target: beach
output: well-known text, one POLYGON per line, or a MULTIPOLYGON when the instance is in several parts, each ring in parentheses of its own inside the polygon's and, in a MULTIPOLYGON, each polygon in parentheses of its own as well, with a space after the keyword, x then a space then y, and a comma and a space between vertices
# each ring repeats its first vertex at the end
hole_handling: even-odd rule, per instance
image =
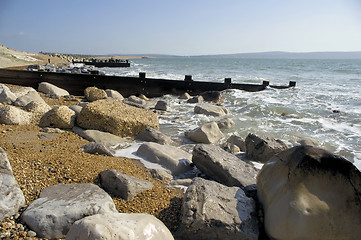
MULTIPOLYGON (((123 173, 152 182, 154 185, 153 189, 141 193, 131 200, 127 201, 120 198, 112 198, 119 212, 130 213, 149 213, 161 219, 170 229, 174 230, 178 227, 181 199, 184 193, 177 189, 166 187, 166 183, 153 178, 148 171, 139 161, 120 157, 114 157, 84 153, 80 148, 90 142, 70 131, 48 134, 41 132, 41 128, 35 125, 27 125, 21 126, 0 124, 0 131, 1 138, 0 145, 7 153, 14 175, 20 187, 24 194, 27 205, 39 197, 40 192, 47 187, 53 185, 61 183, 65 184, 84 183, 97 183, 97 177, 100 172, 107 169, 115 169, 123 173)), ((50 105, 73 105, 79 101, 64 101, 64 99, 56 99, 48 98, 43 96, 44 100, 50 105)), ((13 228, 11 236, 12 239, 23 239, 24 235, 24 231, 17 231, 13 228)), ((11 229, 7 227, 6 222, 12 221, 9 218, 1 223, 3 233, 11 229)), ((7 85, 12 89, 16 88, 19 86, 7 85)), ((20 223, 20 219, 16 219, 15 223, 20 223)))
MULTIPOLYGON (((37 118, 20 125, 0 124, 0 145, 6 153, 14 176, 25 198, 26 206, 1 222, 1 236, 16 239, 35 239, 39 235, 54 234, 24 223, 33 206, 43 201, 42 192, 50 187, 60 185, 67 186, 91 183, 106 189, 99 174, 109 169, 153 184, 151 188, 142 191, 129 200, 109 193, 118 213, 145 213, 155 216, 170 230, 175 239, 221 239, 245 237, 249 239, 267 239, 266 235, 273 237, 274 229, 281 228, 275 233, 287 234, 309 226, 317 226, 307 213, 315 208, 316 215, 324 221, 323 205, 300 188, 296 191, 287 188, 294 184, 313 189, 315 195, 323 198, 324 185, 330 186, 321 179, 327 179, 339 169, 348 169, 340 173, 340 184, 333 184, 328 191, 337 194, 344 185, 352 189, 338 198, 325 196, 325 205, 338 206, 348 199, 355 199, 352 185, 346 179, 353 178, 357 182, 361 175, 355 166, 359 165, 359 151, 357 147, 359 124, 354 118, 358 111, 353 99, 334 105, 321 90, 306 87, 306 83, 328 88, 323 83, 306 79, 319 69, 308 70, 312 64, 302 60, 278 60, 278 64, 265 60, 223 60, 211 58, 177 59, 161 59, 135 59, 129 69, 103 69, 106 74, 132 76, 145 69, 150 76, 178 79, 182 77, 179 73, 182 67, 195 72, 193 78, 212 81, 221 74, 230 73, 241 62, 246 73, 264 72, 279 77, 277 84, 286 79, 302 81, 296 88, 281 90, 267 89, 261 92, 253 93, 236 90, 228 90, 218 94, 219 98, 206 101, 202 96, 166 96, 149 99, 145 96, 124 98, 113 91, 95 88, 87 88, 82 96, 65 95, 60 97, 38 91, 40 99, 35 100, 51 107, 40 114, 52 116, 53 120, 45 124, 37 118), (102 130, 121 135, 127 132, 126 146, 114 149, 99 145, 92 151, 85 150, 90 141, 83 139, 77 127, 102 130), (281 201, 298 202, 298 194, 304 195, 307 204, 301 203, 304 213, 299 216, 306 224, 295 226, 296 230, 283 228, 289 220, 282 218, 282 224, 271 225, 275 221, 273 213, 280 212, 286 216, 294 210, 281 203, 284 208, 269 207, 268 192, 281 201), (146 167, 150 160, 172 173, 179 188, 169 184, 170 180, 158 180, 146 167), (293 156, 303 156, 298 162, 313 160, 285 173, 283 164, 294 161, 293 156), (137 119, 137 124, 144 120, 148 121, 145 136, 138 131, 146 126, 122 122, 137 119), (278 187, 290 194, 286 199, 279 192, 278 187), (259 204, 263 204, 267 223, 263 226, 263 210, 259 204), (73 117, 67 118, 65 112, 54 115, 61 108, 73 117), (64 117, 69 123, 58 122, 57 117, 64 117), (310 178, 298 179, 299 174, 308 174, 310 178), (294 75, 288 75, 290 70, 300 68, 294 75), (203 74, 204 69, 210 69, 213 75, 203 74), (266 180, 269 174, 274 177, 271 182, 266 180), (308 171, 314 168, 321 168, 319 172, 308 171), (340 154, 335 156, 323 149, 340 154), (340 137, 334 143, 335 134, 340 137), (264 165, 268 160, 275 163, 264 165), (116 113, 123 109, 125 114, 116 113), (307 169, 308 163, 314 167, 307 169), (286 181, 296 181, 289 185, 286 181), (45 125, 53 127, 48 130, 45 125), (312 179, 309 187, 308 179, 312 179), (252 67, 245 67, 245 63, 252 67)), ((345 226, 327 230, 326 236, 345 236, 344 228, 354 226, 349 222, 360 209, 353 206, 345 217, 345 226)), ((18 97, 10 102, 17 107, 22 97, 30 92, 20 86, 6 84, 2 88, 3 93, 16 93, 18 97)), ((255 83, 261 80, 275 80, 243 73, 236 75, 246 82, 255 83)), ((30 103, 22 108, 22 116, 37 116, 30 112, 45 105, 30 103)), ((339 62, 317 61, 318 67, 327 63, 332 71, 338 71, 339 62)), ((6 103, 1 106, 2 112, 19 109, 6 103)), ((343 75, 343 81, 356 74, 352 69, 343 75)), ((328 68, 320 73, 331 76, 328 68)), ((337 208, 329 214, 339 215, 337 208)), ((310 240, 308 230, 302 230, 310 240)), ((18 61, 15 65, 22 66, 23 61, 18 61)), ((65 237, 66 231, 59 236, 65 237)), ((332 226, 341 226, 339 222, 332 226)), ((350 85, 344 84, 346 90, 350 85)))

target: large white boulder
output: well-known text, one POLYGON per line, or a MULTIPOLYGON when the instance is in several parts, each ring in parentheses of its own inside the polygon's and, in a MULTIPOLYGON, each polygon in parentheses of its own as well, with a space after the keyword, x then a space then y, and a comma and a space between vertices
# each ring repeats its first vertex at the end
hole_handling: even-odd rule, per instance
POLYGON ((106 90, 105 91, 107 95, 107 97, 112 98, 117 100, 121 100, 120 101, 124 99, 124 98, 119 92, 115 90, 108 89, 106 90))
POLYGON ((99 175, 99 179, 103 189, 110 193, 114 196, 119 197, 126 200, 129 200, 133 198, 138 194, 142 192, 153 188, 153 184, 151 182, 121 173, 113 169, 103 170, 99 175))
POLYGON ((341 239, 346 240, 361 239, 361 173, 352 163, 341 157, 332 154, 324 150, 310 146, 298 146, 282 152, 270 159, 263 167, 257 179, 258 198, 264 209, 264 219, 265 231, 271 239, 285 240, 314 239, 322 240, 331 239, 341 239))
POLYGON ((202 114, 206 115, 213 116, 221 117, 226 115, 226 113, 223 107, 215 105, 208 103, 202 103, 204 104, 199 104, 195 106, 194 111, 194 113, 198 114, 202 114))
POLYGON ((162 133, 158 130, 154 129, 150 127, 146 127, 144 130, 139 133, 135 139, 135 140, 149 142, 153 142, 161 144, 171 145, 175 144, 171 138, 162 133))
POLYGON ((258 136, 250 133, 246 138, 245 143, 246 147, 246 151, 247 157, 254 161, 257 161, 263 163, 267 162, 268 160, 276 154, 279 153, 288 148, 287 145, 280 140, 272 137, 266 136, 258 136))
POLYGON ((5 105, 0 107, 0 122, 1 124, 14 125, 26 125, 31 123, 32 118, 32 114, 16 107, 9 105, 5 105))
POLYGON ((192 183, 188 188, 185 194, 182 209, 182 213, 180 229, 177 239, 188 240, 207 240, 230 239, 238 239, 257 240, 259 235, 259 230, 257 217, 257 213, 254 200, 246 196, 242 189, 237 187, 228 187, 213 181, 206 180, 201 178, 195 178, 192 183))
POLYGON ((30 103, 31 102, 37 102, 45 104, 47 104, 41 97, 34 89, 28 89, 29 91, 24 95, 22 95, 18 97, 17 98, 13 104, 16 106, 23 107, 30 103))
POLYGON ((193 168, 190 166, 192 155, 176 147, 171 146, 167 145, 163 145, 151 142, 148 142, 141 145, 137 151, 137 155, 146 159, 151 162, 160 164, 163 167, 167 169, 174 175, 178 175, 187 172, 193 168))
POLYGON ((38 91, 49 95, 52 97, 56 98, 60 98, 62 96, 66 96, 70 95, 69 92, 64 89, 58 87, 52 84, 45 82, 41 82, 38 87, 38 91))
POLYGON ((194 149, 192 155, 192 160, 199 170, 200 170, 209 177, 227 186, 237 186, 243 188, 249 185, 255 184, 258 171, 251 165, 241 160, 234 155, 224 150, 217 146, 210 144, 198 144, 194 149))
POLYGON ((219 141, 223 136, 223 134, 220 130, 216 122, 211 122, 205 124, 198 128, 194 129, 191 131, 185 133, 185 136, 193 141, 197 143, 207 143, 205 144, 215 143, 219 141))
POLYGON ((77 134, 81 137, 89 141, 94 142, 98 144, 104 145, 106 147, 111 147, 121 143, 128 142, 130 141, 126 139, 110 133, 97 130, 92 130, 90 129, 86 130, 78 127, 74 127, 73 126, 72 131, 77 134))
POLYGON ((0 222, 4 218, 15 214, 19 209, 25 205, 25 199, 23 194, 12 172, 12 169, 8 160, 6 152, 0 147, 0 222))
POLYGON ((100 239, 117 240, 173 240, 174 238, 166 226, 159 220, 152 215, 140 213, 129 214, 125 213, 110 213, 106 214, 99 214, 87 217, 77 221, 72 225, 66 237, 67 240, 96 240, 100 239))
POLYGON ((53 239, 56 238, 64 238, 74 222, 88 216, 105 213, 104 214, 117 212, 113 201, 109 195, 104 190, 93 184, 88 183, 86 184, 58 184, 46 188, 41 192, 40 197, 30 204, 22 215, 22 219, 32 230, 36 232, 38 237, 53 239))

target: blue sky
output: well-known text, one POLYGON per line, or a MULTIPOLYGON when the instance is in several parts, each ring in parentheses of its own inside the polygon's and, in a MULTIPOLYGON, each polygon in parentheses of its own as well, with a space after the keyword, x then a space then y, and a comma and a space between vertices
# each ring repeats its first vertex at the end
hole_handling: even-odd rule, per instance
POLYGON ((149 54, 153 53, 183 55, 219 54, 252 52, 275 51, 306 52, 319 51, 361 51, 361 0, 216 0, 115 0, 62 0, 57 1, 33 0, 0 0, 0 43, 15 49, 33 52, 46 51, 50 52, 104 54, 116 53, 121 54, 149 54))

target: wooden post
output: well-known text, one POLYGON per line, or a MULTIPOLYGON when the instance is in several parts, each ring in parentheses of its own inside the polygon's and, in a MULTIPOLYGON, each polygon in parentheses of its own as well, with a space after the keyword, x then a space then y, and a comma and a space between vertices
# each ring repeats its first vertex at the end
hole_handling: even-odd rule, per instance
POLYGON ((294 81, 289 81, 289 87, 295 87, 296 86, 296 82, 294 81))
POLYGON ((269 85, 269 81, 263 81, 263 86, 268 86, 269 85))
POLYGON ((139 78, 143 78, 142 79, 146 78, 146 73, 144 72, 139 72, 139 78))
POLYGON ((190 75, 185 75, 185 79, 183 80, 188 81, 193 81, 192 78, 192 76, 190 75))
POLYGON ((231 85, 231 78, 225 78, 224 83, 229 85, 230 83, 231 85))

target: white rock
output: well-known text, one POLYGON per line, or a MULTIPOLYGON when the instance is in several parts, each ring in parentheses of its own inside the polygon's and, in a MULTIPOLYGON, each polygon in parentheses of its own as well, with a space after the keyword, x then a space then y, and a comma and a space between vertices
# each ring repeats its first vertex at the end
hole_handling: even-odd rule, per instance
POLYGON ((32 114, 25 111, 16 107, 10 105, 7 105, 0 107, 0 122, 1 124, 12 125, 25 125, 30 124, 32 118, 32 114))
POLYGON ((151 142, 149 142, 141 145, 137 151, 137 155, 144 158, 150 162, 157 163, 169 170, 175 175, 181 174, 186 172, 192 169, 190 165, 191 161, 192 155, 176 147, 171 146, 167 145, 163 145, 151 142))
POLYGON ((159 220, 152 215, 139 213, 130 214, 122 213, 113 213, 109 214, 98 214, 84 218, 74 223, 71 227, 66 237, 67 240, 96 240, 100 239, 117 240, 174 240, 173 236, 165 225, 159 220))
POLYGON ((124 98, 119 92, 115 90, 108 89, 106 90, 105 91, 108 97, 119 100, 123 100, 124 98))
POLYGON ((214 143, 218 142, 223 136, 223 134, 220 130, 216 122, 211 122, 205 124, 200 127, 193 130, 189 132, 186 132, 185 135, 187 137, 193 141, 199 143, 208 143, 206 144, 214 143))
POLYGON ((101 183, 103 189, 115 196, 122 198, 126 200, 129 200, 133 198, 138 194, 142 192, 153 188, 153 184, 148 181, 124 174, 117 171, 113 169, 103 170, 99 175, 99 179, 101 183))
POLYGON ((16 99, 17 98, 15 94, 11 92, 11 90, 6 86, 2 84, 0 84, 0 103, 7 104, 12 104, 16 99))
POLYGON ((31 102, 34 101, 34 102, 38 102, 43 104, 47 104, 35 90, 30 90, 29 92, 24 95, 18 97, 13 104, 16 106, 24 107, 25 106, 31 102))
POLYGON ((267 162, 269 159, 278 153, 282 152, 288 148, 286 144, 281 141, 281 140, 266 136, 257 136, 253 134, 250 133, 247 137, 245 141, 246 149, 246 153, 249 158, 254 161, 257 161, 263 163, 267 162))
POLYGON ((193 155, 192 160, 197 167, 201 171, 211 178, 227 186, 237 186, 243 188, 256 183, 256 179, 258 172, 253 166, 241 160, 233 154, 229 153, 217 146, 210 144, 198 144, 194 149, 192 155, 193 155))
POLYGON ((40 197, 31 203, 22 215, 22 219, 32 230, 36 232, 38 237, 51 239, 58 238, 64 238, 74 222, 88 216, 105 213, 104 214, 117 212, 113 201, 109 195, 104 190, 93 184, 88 183, 86 184, 58 184, 46 188, 41 192, 40 197))
POLYGON ((192 183, 188 188, 185 194, 183 203, 180 230, 178 235, 179 239, 196 240, 200 239, 204 240, 208 239, 212 240, 221 239, 238 239, 257 240, 259 236, 258 221, 257 221, 255 204, 254 200, 246 196, 242 189, 235 187, 228 187, 218 183, 200 178, 195 178, 192 183))
POLYGON ((131 96, 130 96, 126 99, 130 102, 135 103, 141 105, 145 105, 146 103, 146 101, 145 100, 140 98, 133 95, 131 96))
POLYGON ((220 129, 229 129, 234 127, 235 125, 234 121, 233 120, 229 118, 224 118, 226 119, 222 119, 217 122, 218 125, 220 129))
POLYGON ((310 146, 297 146, 282 152, 270 159, 263 167, 257 178, 257 193, 264 210, 264 222, 265 230, 270 239, 288 240, 309 239, 317 239, 321 240, 332 239, 361 239, 361 206, 360 202, 361 190, 361 173, 352 163, 341 157, 330 153, 324 150, 310 146))
POLYGON ((194 109, 194 113, 198 114, 202 114, 210 116, 214 116, 221 117, 226 115, 225 111, 223 107, 214 105, 209 103, 202 103, 204 104, 200 104, 196 105, 194 109))
POLYGON ((48 94, 52 97, 59 98, 62 96, 66 96, 70 95, 69 92, 64 89, 58 87, 52 84, 45 82, 41 82, 38 87, 38 91, 43 93, 48 94))
POLYGON ((8 160, 6 152, 0 147, 0 222, 4 218, 13 215, 18 212, 19 209, 25 205, 25 199, 23 194, 12 172, 12 169, 8 160))

